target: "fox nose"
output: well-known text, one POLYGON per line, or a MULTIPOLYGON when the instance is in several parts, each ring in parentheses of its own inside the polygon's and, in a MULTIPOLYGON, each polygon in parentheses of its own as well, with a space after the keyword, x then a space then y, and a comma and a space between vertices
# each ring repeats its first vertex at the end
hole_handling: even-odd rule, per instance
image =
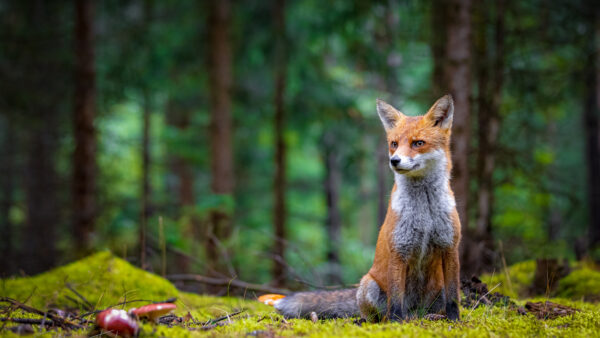
POLYGON ((395 156, 390 159, 390 161, 391 165, 395 167, 396 166, 401 162, 400 158, 396 156, 395 156))

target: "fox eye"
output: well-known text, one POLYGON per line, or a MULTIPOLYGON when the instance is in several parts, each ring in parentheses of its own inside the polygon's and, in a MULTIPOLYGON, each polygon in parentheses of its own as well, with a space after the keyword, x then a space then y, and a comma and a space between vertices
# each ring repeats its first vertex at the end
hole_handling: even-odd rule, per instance
POLYGON ((390 144, 390 145, 392 149, 396 149, 398 147, 398 143, 396 141, 392 141, 390 144))
POLYGON ((417 140, 412 142, 412 146, 415 148, 423 146, 425 143, 425 142, 421 140, 417 140))

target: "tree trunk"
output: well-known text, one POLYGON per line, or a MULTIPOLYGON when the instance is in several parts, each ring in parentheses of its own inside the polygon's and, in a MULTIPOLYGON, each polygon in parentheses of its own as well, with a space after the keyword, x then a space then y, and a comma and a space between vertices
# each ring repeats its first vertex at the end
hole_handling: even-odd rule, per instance
MULTIPOLYGON (((150 181, 150 165, 151 157, 150 142, 151 124, 150 126, 152 104, 151 103, 151 96, 148 88, 142 88, 142 142, 142 174, 140 218, 139 233, 140 267, 146 269, 146 236, 148 220, 151 212, 150 197, 151 192, 150 181)), ((152 19, 153 3, 151 0, 144 0, 144 30, 150 29, 152 19)), ((149 42, 144 47, 150 49, 149 42)))
MULTIPOLYGON (((56 239, 56 229, 59 223, 59 203, 57 191, 59 187, 57 174, 54 163, 58 145, 58 136, 56 132, 58 125, 56 117, 57 112, 52 110, 52 106, 47 108, 43 113, 38 112, 40 118, 30 132, 28 146, 29 150, 25 180, 25 185, 27 217, 24 233, 24 256, 22 266, 25 272, 29 274, 34 274, 42 272, 54 266, 56 259, 55 243, 56 239)), ((43 109, 41 106, 33 109, 43 109)))
POLYGON ((1 184, 0 186, 2 199, 0 202, 0 231, 2 238, 0 254, 3 258, 0 262, 0 276, 5 277, 11 274, 13 270, 13 248, 14 250, 13 226, 10 216, 10 210, 14 203, 15 179, 15 172, 14 168, 15 162, 15 129, 13 119, 13 114, 6 114, 5 127, 3 131, 4 139, 2 143, 2 147, 3 151, 1 156, 0 167, 0 172, 4 173, 0 176, 1 184))
MULTIPOLYGON (((17 105, 24 114, 21 121, 27 124, 24 133, 24 169, 21 175, 23 182, 26 216, 21 236, 21 254, 13 256, 17 261, 16 265, 28 274, 36 274, 53 267, 57 261, 56 240, 57 230, 61 220, 61 186, 56 168, 56 162, 59 143, 63 95, 65 88, 61 78, 66 71, 65 63, 59 52, 48 50, 48 43, 60 51, 62 47, 61 41, 56 39, 56 33, 61 31, 60 24, 56 19, 56 11, 65 10, 64 6, 39 0, 27 2, 23 7, 27 25, 24 37, 28 43, 19 45, 23 52, 14 65, 24 67, 19 70, 27 76, 20 76, 17 83, 30 94, 26 105, 22 106, 17 105)), ((15 120, 21 116, 13 115, 15 120)))
POLYGON ((588 173, 588 181, 587 185, 588 189, 589 227, 589 234, 588 247, 590 251, 597 249, 600 245, 600 135, 599 124, 600 98, 600 47, 597 42, 600 37, 600 18, 599 7, 596 2, 590 1, 590 16, 594 18, 591 21, 592 35, 589 39, 588 56, 587 64, 585 74, 585 80, 587 91, 585 97, 583 123, 584 127, 586 150, 586 154, 588 173))
POLYGON ((504 0, 496 0, 496 10, 494 48, 493 58, 488 51, 488 44, 486 36, 486 27, 489 21, 489 4, 482 2, 478 3, 476 16, 478 29, 475 44, 478 58, 477 63, 478 97, 477 101, 478 119, 478 128, 477 177, 478 181, 477 202, 477 216, 474 242, 469 254, 470 257, 478 257, 470 262, 470 273, 479 274, 488 268, 492 268, 495 256, 493 249, 493 241, 491 229, 491 220, 493 204, 493 194, 494 190, 493 175, 495 165, 496 143, 499 130, 500 118, 499 112, 501 103, 504 63, 504 0))
POLYGON ((142 124, 142 179, 140 221, 139 232, 140 266, 142 269, 146 269, 146 238, 147 224, 151 209, 150 202, 150 130, 150 119, 151 115, 150 98, 146 90, 144 90, 143 99, 142 124))
POLYGON ((95 110, 95 79, 93 30, 94 2, 90 0, 76 0, 75 41, 76 68, 75 79, 74 134, 75 149, 73 157, 73 231, 77 255, 84 255, 90 249, 91 235, 94 230, 95 213, 96 135, 94 124, 95 110))
POLYGON ((275 234, 273 270, 272 274, 274 285, 280 287, 284 286, 285 282, 285 250, 286 232, 285 228, 286 214, 286 201, 285 197, 286 179, 286 147, 284 138, 285 122, 284 98, 286 81, 286 68, 287 64, 286 60, 285 33, 285 0, 276 0, 274 11, 275 23, 274 27, 276 45, 275 48, 275 100, 274 104, 275 108, 274 126, 275 138, 275 167, 274 190, 274 230, 275 234))
POLYGON ((454 97, 454 114, 451 146, 453 169, 451 182, 462 227, 463 243, 461 247, 462 258, 461 270, 467 269, 469 265, 463 263, 470 257, 469 250, 472 235, 468 229, 469 175, 468 163, 470 135, 470 114, 471 72, 470 68, 471 52, 471 0, 438 0, 434 1, 433 16, 434 33, 433 52, 435 58, 434 65, 434 90, 438 91, 437 96, 449 92, 454 97))
POLYGON ((340 170, 337 156, 338 152, 335 148, 336 144, 336 136, 328 130, 323 138, 325 169, 325 179, 324 183, 327 207, 326 227, 327 227, 329 245, 327 253, 327 260, 329 265, 328 274, 328 282, 334 284, 339 284, 342 282, 341 277, 341 268, 339 254, 339 250, 341 242, 341 215, 338 203, 339 199, 341 183, 340 170))
MULTIPOLYGON (((179 155, 175 155, 170 151, 169 160, 171 170, 176 178, 176 185, 174 193, 177 195, 178 210, 184 210, 195 205, 193 168, 187 159, 179 155)), ((190 125, 190 115, 188 111, 181 109, 174 99, 169 99, 166 110, 166 120, 167 124, 178 129, 179 133, 185 134, 190 125)), ((196 217, 191 217, 188 224, 183 224, 184 230, 182 231, 187 238, 198 238, 200 233, 199 227, 196 217)), ((184 273, 190 272, 191 268, 191 261, 186 257, 182 257, 177 260, 176 265, 177 271, 184 273)))
MULTIPOLYGON (((227 0, 209 1, 209 17, 208 21, 209 43, 209 63, 211 126, 210 131, 211 156, 212 192, 219 195, 232 195, 234 187, 232 137, 231 97, 232 75, 232 66, 231 43, 229 33, 231 25, 231 2, 227 0)), ((231 229, 231 215, 222 210, 212 210, 210 218, 210 224, 207 234, 207 255, 209 260, 214 263, 217 271, 224 271, 223 266, 222 242, 229 237, 231 229)))

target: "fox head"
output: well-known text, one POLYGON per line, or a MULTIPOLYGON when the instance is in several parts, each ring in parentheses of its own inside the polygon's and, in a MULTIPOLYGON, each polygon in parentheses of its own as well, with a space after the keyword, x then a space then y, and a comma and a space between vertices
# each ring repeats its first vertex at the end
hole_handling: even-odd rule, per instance
POLYGON ((449 147, 454 106, 451 95, 446 95, 436 101, 426 114, 421 116, 406 116, 390 105, 381 100, 377 99, 377 111, 386 131, 389 151, 389 163, 391 168, 395 173, 411 177, 424 177, 442 170, 449 172, 451 168, 450 153, 449 147))

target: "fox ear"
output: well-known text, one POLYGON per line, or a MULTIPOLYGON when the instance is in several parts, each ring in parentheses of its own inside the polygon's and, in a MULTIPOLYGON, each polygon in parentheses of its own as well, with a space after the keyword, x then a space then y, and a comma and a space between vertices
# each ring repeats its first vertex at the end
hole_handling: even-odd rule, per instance
POLYGON ((436 101, 425 116, 425 118, 433 122, 433 126, 438 126, 443 129, 450 129, 452 125, 454 108, 453 99, 451 95, 447 94, 441 98, 436 101))
POLYGON ((405 116, 392 106, 380 99, 377 99, 377 111, 380 118, 386 131, 391 129, 405 116))

